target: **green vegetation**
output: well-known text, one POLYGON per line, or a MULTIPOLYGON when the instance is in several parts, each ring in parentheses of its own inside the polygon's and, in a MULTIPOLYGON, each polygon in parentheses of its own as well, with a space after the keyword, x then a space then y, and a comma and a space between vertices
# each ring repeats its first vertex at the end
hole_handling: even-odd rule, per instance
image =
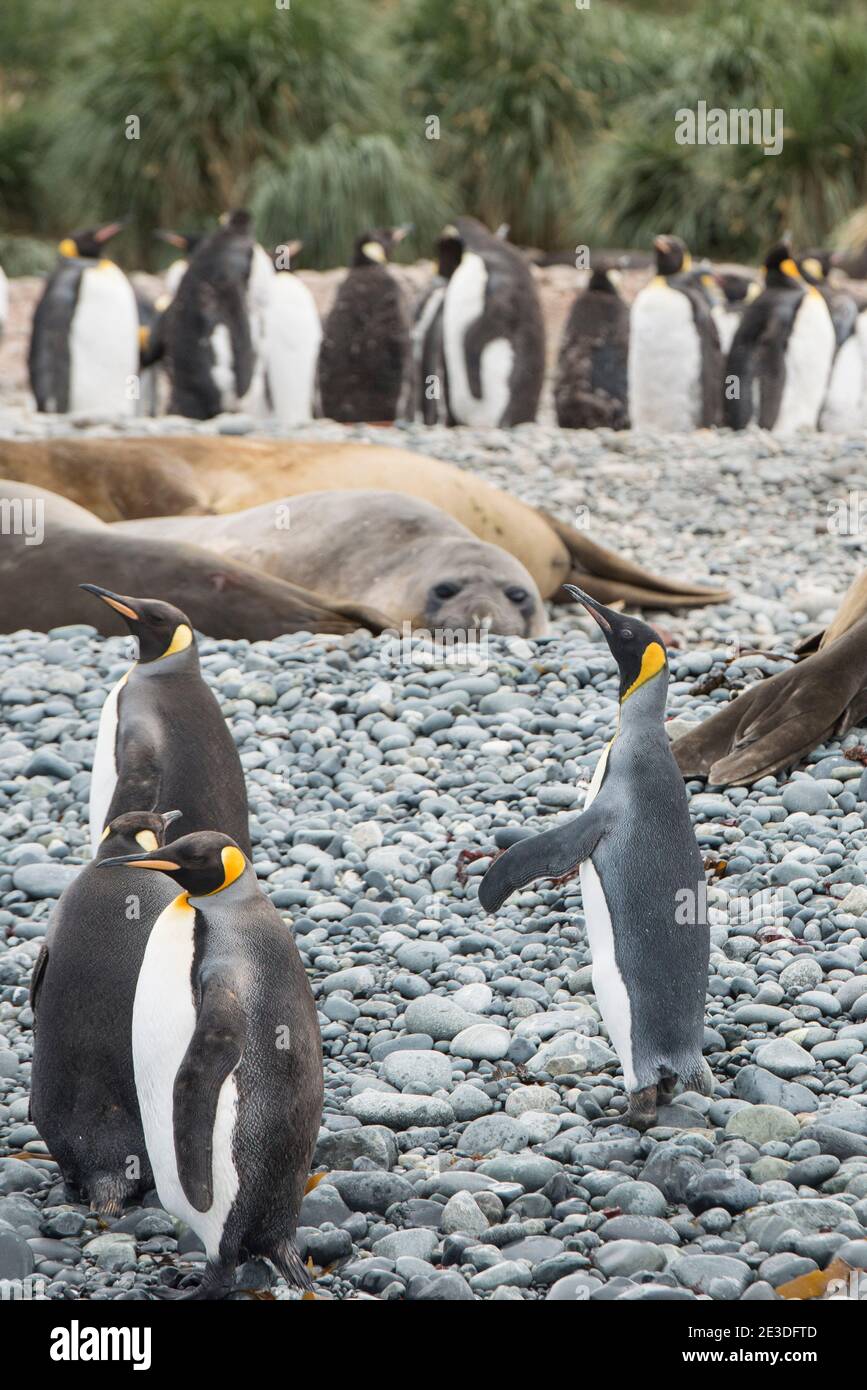
POLYGON ((470 211, 492 226, 508 221, 514 240, 548 249, 591 245, 646 246, 658 230, 677 230, 700 252, 753 259, 786 228, 800 244, 831 242, 842 223, 858 230, 857 210, 867 202, 867 43, 858 0, 741 0, 737 4, 591 0, 584 10, 572 0, 153 0, 140 7, 116 0, 4 0, 0 10, 0 232, 54 238, 78 226, 126 214, 131 226, 115 246, 128 265, 153 264, 165 255, 151 235, 155 226, 205 227, 230 205, 250 204, 265 243, 304 237, 303 265, 343 263, 355 234, 368 224, 414 221, 418 229, 405 254, 424 252, 446 216, 470 211), (783 108, 783 152, 770 158, 754 145, 686 146, 675 143, 675 112, 703 100, 710 107, 783 108))

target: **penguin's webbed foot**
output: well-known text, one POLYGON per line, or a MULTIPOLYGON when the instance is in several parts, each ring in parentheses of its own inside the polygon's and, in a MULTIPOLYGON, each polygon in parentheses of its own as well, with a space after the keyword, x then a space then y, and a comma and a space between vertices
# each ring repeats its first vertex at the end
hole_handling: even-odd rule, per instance
POLYGON ((192 1288, 188 1287, 183 1289, 165 1287, 154 1291, 156 1298, 162 1301, 211 1301, 223 1299, 232 1291, 234 1268, 208 1264, 200 1282, 192 1288))
POLYGON ((657 1122, 657 1085, 653 1084, 641 1090, 629 1093, 626 1112, 612 1116, 603 1116, 590 1122, 593 1127, 603 1128, 619 1124, 642 1132, 654 1126, 657 1122))

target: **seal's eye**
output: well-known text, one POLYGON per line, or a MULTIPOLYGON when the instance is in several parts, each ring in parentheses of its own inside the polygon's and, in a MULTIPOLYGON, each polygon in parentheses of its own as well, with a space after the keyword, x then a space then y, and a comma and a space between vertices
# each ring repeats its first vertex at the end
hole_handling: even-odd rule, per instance
POLYGON ((445 582, 435 586, 433 592, 434 596, 438 599, 442 600, 446 600, 455 596, 459 593, 460 589, 458 585, 450 582, 445 582))
POLYGON ((527 591, 522 588, 513 586, 505 590, 507 598, 516 605, 520 605, 526 602, 529 596, 527 591))

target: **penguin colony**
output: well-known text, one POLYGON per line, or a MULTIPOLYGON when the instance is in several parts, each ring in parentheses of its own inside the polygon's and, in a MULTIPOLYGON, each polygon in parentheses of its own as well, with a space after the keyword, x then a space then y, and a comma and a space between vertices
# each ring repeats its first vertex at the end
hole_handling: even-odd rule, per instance
MULTIPOLYGON (((320 415, 341 422, 391 423, 400 419, 488 428, 507 427, 536 419, 544 382, 545 334, 539 297, 528 259, 508 242, 505 226, 493 234, 475 218, 461 217, 444 228, 436 244, 435 274, 411 307, 389 263, 412 226, 372 228, 357 236, 347 272, 323 324, 311 292, 293 269, 303 243, 296 239, 267 252, 257 243, 250 213, 236 209, 213 232, 160 230, 156 235, 181 253, 164 274, 165 292, 155 300, 137 292, 106 250, 125 224, 116 222, 66 235, 35 312, 29 354, 30 383, 39 411, 100 411, 124 415, 170 413, 200 419, 235 410, 295 426, 320 415)), ((557 420, 563 428, 647 428, 679 432, 722 425, 739 430, 752 422, 781 434, 805 427, 838 432, 860 428, 867 420, 867 306, 835 279, 835 257, 821 249, 795 255, 785 241, 769 249, 760 279, 695 263, 681 238, 663 234, 654 239, 655 274, 628 305, 617 289, 621 266, 602 256, 573 302, 559 345, 552 393, 557 420)), ((5 281, 0 279, 0 332, 6 303, 5 281)))

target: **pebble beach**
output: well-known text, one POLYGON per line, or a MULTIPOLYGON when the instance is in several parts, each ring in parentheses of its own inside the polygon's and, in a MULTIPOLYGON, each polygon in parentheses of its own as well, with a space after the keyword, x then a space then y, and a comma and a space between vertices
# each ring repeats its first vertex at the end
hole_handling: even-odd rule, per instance
MULTIPOLYGON (((773 1300, 790 1281, 838 1261, 867 1272, 867 781, 864 729, 819 747, 791 775, 717 789, 689 781, 691 814, 707 868, 712 942, 704 1048, 715 1094, 679 1093, 648 1134, 589 1122, 625 1105, 622 1075, 595 1003, 578 880, 522 890, 493 918, 482 913, 476 891, 493 852, 581 810, 595 764, 617 721, 615 663, 581 608, 549 605, 551 635, 534 642, 490 636, 481 646, 438 651, 425 641, 296 633, 268 643, 199 640, 203 670, 222 706, 247 776, 256 874, 298 942, 317 1002, 325 1063, 325 1112, 298 1238, 321 1299, 451 1300, 773 1300)), ((322 421, 286 437, 390 443, 450 461, 577 526, 650 570, 732 590, 727 604, 648 615, 664 634, 670 656, 669 731, 676 737, 752 682, 790 666, 796 644, 825 624, 864 562, 859 500, 867 495, 867 440, 826 435, 574 433, 541 424, 498 430, 340 427, 322 421)), ((0 1279, 30 1279, 35 1296, 53 1299, 140 1299, 184 1281, 206 1258, 195 1235, 159 1207, 156 1197, 108 1222, 66 1200, 57 1170, 27 1115, 33 1035, 27 985, 54 902, 88 857, 87 798, 100 706, 130 660, 129 642, 78 626, 0 636, 0 1279)), ((1 439, 122 431, 108 420, 36 417, 11 404, 0 411, 1 439)), ((215 433, 274 437, 276 431, 236 416, 202 424, 170 419, 127 421, 122 434, 215 433)), ((233 1298, 298 1298, 260 1262, 242 1267, 233 1298)))

